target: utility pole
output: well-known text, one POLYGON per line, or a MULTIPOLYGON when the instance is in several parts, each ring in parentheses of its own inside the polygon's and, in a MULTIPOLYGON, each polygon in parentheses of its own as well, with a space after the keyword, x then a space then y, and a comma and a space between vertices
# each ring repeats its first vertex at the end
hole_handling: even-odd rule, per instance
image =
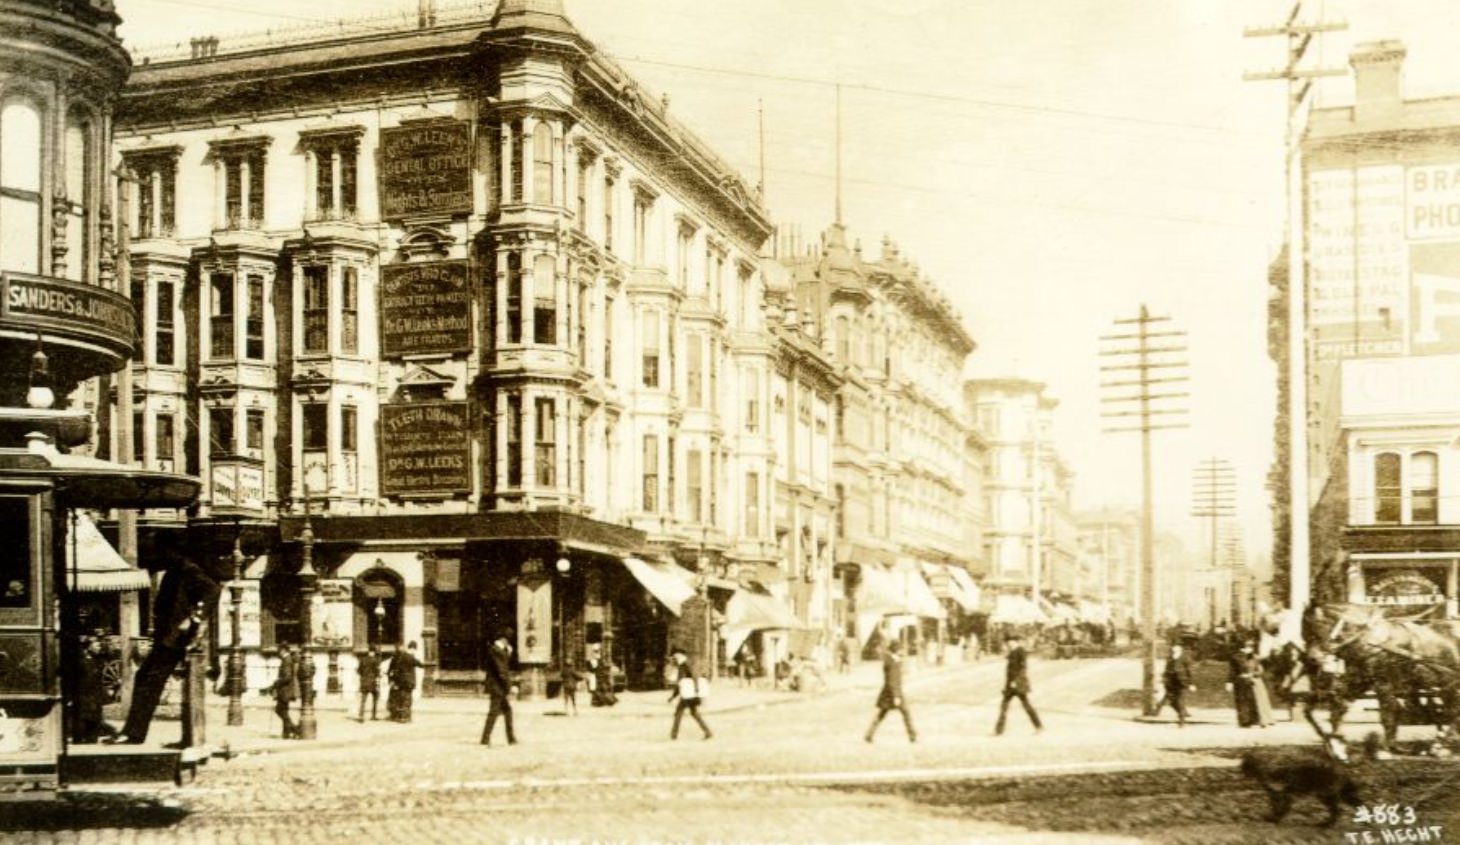
MULTIPOLYGON (((117 464, 132 465, 135 452, 133 418, 133 360, 140 358, 145 360, 145 349, 141 327, 145 325, 145 314, 136 314, 136 324, 139 328, 133 353, 117 373, 115 384, 116 396, 115 453, 111 457, 117 464)), ((124 164, 114 171, 116 179, 116 287, 124 295, 131 296, 130 246, 131 190, 136 178, 132 171, 124 164)), ((134 638, 141 635, 140 596, 134 590, 121 594, 119 612, 123 654, 131 654, 134 638)), ((134 509, 118 509, 118 552, 128 565, 135 567, 139 564, 137 514, 134 509)), ((121 701, 124 707, 130 708, 134 682, 133 672, 122 671, 121 701)), ((155 597, 159 581, 155 580, 150 595, 155 597)))
POLYGON ((1212 457, 1197 465, 1193 473, 1193 503, 1191 516, 1209 520, 1210 558, 1209 569, 1218 569, 1219 530, 1222 519, 1235 516, 1235 473, 1230 463, 1223 459, 1212 457))
POLYGON ((1187 413, 1185 408, 1178 400, 1187 398, 1190 393, 1169 391, 1159 386, 1190 381, 1184 373, 1187 363, 1183 356, 1187 352, 1185 331, 1152 331, 1152 325, 1171 321, 1168 316, 1152 316, 1143 303, 1137 317, 1115 319, 1115 324, 1123 328, 1116 334, 1103 336, 1099 339, 1107 345, 1098 354, 1113 361, 1101 365, 1101 372, 1113 374, 1110 380, 1101 380, 1101 389, 1114 389, 1101 401, 1114 407, 1101 413, 1103 418, 1112 419, 1137 418, 1134 425, 1112 424, 1105 432, 1140 432, 1142 455, 1142 515, 1141 538, 1142 572, 1141 598, 1144 647, 1142 675, 1143 714, 1154 716, 1155 697, 1156 621, 1157 616, 1153 540, 1153 509, 1151 449, 1152 431, 1187 427, 1187 423, 1175 420, 1161 421, 1187 413))
POLYGON ((1346 71, 1338 68, 1299 68, 1316 35, 1348 29, 1345 22, 1299 23, 1304 0, 1294 0, 1285 23, 1269 27, 1251 27, 1244 30, 1244 37, 1285 37, 1287 44, 1287 61, 1281 69, 1244 74, 1244 81, 1285 80, 1288 88, 1288 110, 1285 131, 1285 172, 1287 223, 1287 338, 1289 514, 1289 609, 1302 610, 1309 603, 1311 588, 1309 521, 1310 516, 1308 480, 1306 299, 1305 280, 1306 245, 1304 241, 1302 168, 1296 162, 1301 151, 1299 123, 1307 120, 1304 112, 1315 78, 1346 75, 1346 71))

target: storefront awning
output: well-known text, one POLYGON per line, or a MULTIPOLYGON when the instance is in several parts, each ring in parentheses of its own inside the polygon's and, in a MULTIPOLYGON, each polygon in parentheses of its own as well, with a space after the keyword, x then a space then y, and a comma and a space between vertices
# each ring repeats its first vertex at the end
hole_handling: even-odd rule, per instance
POLYGON ((645 589, 676 616, 680 614, 683 602, 694 595, 694 590, 684 577, 673 570, 680 568, 673 564, 630 557, 622 558, 626 568, 645 589))
POLYGON ((785 630, 801 628, 801 623, 785 605, 773 597, 738 589, 728 601, 726 607, 726 621, 723 630, 727 654, 735 654, 752 632, 764 630, 785 630))
POLYGON ((162 508, 187 506, 196 500, 202 482, 192 476, 138 468, 80 455, 62 454, 47 446, 36 449, 0 449, 0 477, 40 477, 52 480, 63 504, 68 507, 113 508, 162 508))
POLYGON ((937 619, 946 618, 946 612, 918 570, 910 567, 889 570, 871 566, 863 566, 857 598, 857 615, 877 615, 881 616, 905 614, 937 619))
POLYGON ((150 576, 146 571, 130 566, 103 536, 91 518, 84 513, 77 512, 72 526, 72 536, 67 540, 66 551, 68 564, 67 586, 78 592, 120 592, 147 589, 151 586, 150 576))
POLYGON ((961 566, 929 563, 923 563, 923 571, 935 596, 956 601, 966 612, 973 612, 978 609, 980 598, 980 589, 966 571, 961 566))
POLYGON ((840 564, 856 564, 866 568, 874 565, 891 566, 895 564, 897 558, 892 552, 856 543, 837 544, 836 557, 836 562, 840 564))
POLYGON ((990 621, 999 623, 1020 624, 1032 624, 1049 622, 1048 618, 1034 602, 1025 596, 1009 594, 1000 594, 996 596, 993 612, 990 617, 990 621))

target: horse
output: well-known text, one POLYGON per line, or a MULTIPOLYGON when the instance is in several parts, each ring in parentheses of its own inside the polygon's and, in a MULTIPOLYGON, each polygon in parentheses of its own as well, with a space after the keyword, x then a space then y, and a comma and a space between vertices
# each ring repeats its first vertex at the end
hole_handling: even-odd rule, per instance
POLYGON ((1460 625, 1451 622, 1423 623, 1418 618, 1390 619, 1377 607, 1347 604, 1310 606, 1303 615, 1303 637, 1309 646, 1308 657, 1313 662, 1327 662, 1330 668, 1314 676, 1315 698, 1321 681, 1330 711, 1331 729, 1326 733, 1313 718, 1311 704, 1305 707, 1305 717, 1325 741, 1337 736, 1349 703, 1372 691, 1378 704, 1382 733, 1381 751, 1386 752, 1396 738, 1403 709, 1424 713, 1444 737, 1460 729, 1460 625), (1343 672, 1334 671, 1334 659, 1342 660, 1343 672))

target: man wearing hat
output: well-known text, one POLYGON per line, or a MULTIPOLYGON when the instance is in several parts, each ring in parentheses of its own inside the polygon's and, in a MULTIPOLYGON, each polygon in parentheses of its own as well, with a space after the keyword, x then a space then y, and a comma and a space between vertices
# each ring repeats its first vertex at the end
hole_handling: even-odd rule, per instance
POLYGON ((902 674, 902 642, 898 639, 892 639, 888 644, 883 661, 884 683, 876 702, 877 712, 863 739, 869 743, 873 742, 875 732, 887 714, 893 710, 899 711, 902 717, 909 741, 916 742, 916 733, 903 695, 902 674))
POLYGON ((1012 699, 1018 698, 1037 733, 1043 730, 1041 720, 1028 698, 1031 688, 1027 667, 1027 655, 1024 649, 1022 638, 1018 633, 1012 633, 1007 638, 1006 681, 995 731, 995 735, 1003 735, 1008 708, 1012 699))
POLYGON ((488 746, 495 723, 499 715, 503 718, 508 743, 515 745, 517 741, 515 736, 510 698, 513 688, 510 667, 511 648, 506 633, 499 633, 489 651, 486 669, 487 692, 489 696, 489 709, 480 743, 488 746))
POLYGON ((687 659, 687 653, 682 647, 675 647, 671 653, 671 658, 676 668, 675 683, 669 701, 678 699, 671 731, 671 741, 677 738, 683 715, 687 710, 703 731, 705 741, 711 739, 713 735, 698 711, 702 693, 699 681, 687 659))

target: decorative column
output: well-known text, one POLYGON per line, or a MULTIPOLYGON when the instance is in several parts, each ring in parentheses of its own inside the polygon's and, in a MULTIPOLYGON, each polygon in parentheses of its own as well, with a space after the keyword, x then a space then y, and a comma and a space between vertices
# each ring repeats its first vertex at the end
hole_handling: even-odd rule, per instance
POLYGON ((227 726, 242 726, 244 721, 242 696, 245 680, 244 655, 242 649, 241 628, 243 592, 243 570, 244 556, 241 549, 241 533, 236 526, 232 557, 232 580, 229 586, 231 627, 230 650, 227 666, 228 678, 228 697, 227 726))

